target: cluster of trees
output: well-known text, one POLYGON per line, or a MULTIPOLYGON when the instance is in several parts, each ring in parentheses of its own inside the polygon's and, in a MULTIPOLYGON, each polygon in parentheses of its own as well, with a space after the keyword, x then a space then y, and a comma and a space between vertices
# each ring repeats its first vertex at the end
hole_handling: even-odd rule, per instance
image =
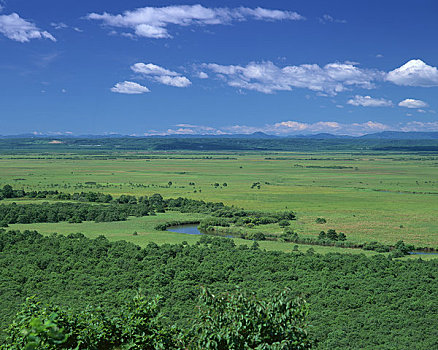
POLYGON ((318 240, 322 241, 326 240, 333 241, 345 241, 347 238, 345 234, 341 232, 339 233, 335 232, 337 231, 333 229, 329 229, 326 234, 326 232, 324 231, 322 231, 319 233, 318 240))
POLYGON ((0 205, 0 224, 5 227, 9 224, 13 224, 18 223, 23 224, 67 221, 73 223, 80 223, 83 221, 94 221, 98 222, 119 221, 126 220, 128 216, 132 215, 139 216, 144 216, 152 214, 150 207, 137 205, 136 206, 124 205, 97 205, 82 203, 66 203, 60 202, 58 203, 24 204, 18 205, 15 203, 0 205))
POLYGON ((267 236, 265 233, 257 231, 255 232, 241 232, 239 236, 239 238, 256 241, 263 241, 267 239, 268 238, 272 239, 272 236, 267 236))
POLYGON ((113 198, 110 194, 106 194, 98 192, 83 192, 70 194, 70 193, 61 192, 57 190, 27 191, 20 189, 15 189, 10 185, 8 184, 3 186, 0 190, 0 200, 7 198, 29 198, 44 199, 67 200, 72 200, 86 202, 94 202, 107 203, 111 202, 113 198))
POLYGON ((290 211, 276 212, 270 212, 251 210, 247 210, 230 207, 218 210, 210 214, 214 216, 228 219, 228 222, 235 224, 236 226, 253 225, 261 225, 274 223, 278 223, 291 220, 296 220, 296 216, 294 212, 290 211))
MULTIPOLYGON (((162 296, 160 309, 164 326, 174 325, 187 333, 200 319, 205 325, 197 334, 213 344, 218 344, 223 335, 240 335, 233 327, 240 327, 254 338, 259 338, 259 333, 252 333, 258 324, 256 315, 270 315, 260 305, 252 306, 236 297, 236 302, 211 301, 215 305, 206 321, 198 315, 197 302, 200 286, 206 286, 215 296, 227 292, 232 294, 255 293, 249 300, 266 300, 289 287, 291 296, 301 295, 311 305, 307 321, 312 325, 310 337, 317 340, 321 349, 434 349, 438 348, 438 338, 436 334, 436 316, 438 312, 438 260, 423 261, 419 259, 402 261, 380 255, 369 257, 359 254, 325 254, 268 252, 245 246, 236 246, 231 239, 202 235, 198 244, 158 245, 151 243, 143 249, 131 243, 123 242, 110 242, 102 236, 91 241, 81 234, 43 236, 33 231, 0 231, 0 325, 12 323, 24 300, 34 294, 43 304, 50 303, 78 315, 89 306, 100 306, 102 313, 113 319, 120 317, 121 306, 140 289, 149 302, 157 295, 162 296), (221 321, 232 328, 223 328, 221 321)), ((284 321, 273 318, 267 329, 280 331, 284 321)), ((27 334, 34 335, 34 331, 26 322, 27 333, 15 332, 17 341, 27 334)), ((109 325, 97 322, 86 322, 91 335, 93 327, 109 325)), ((5 342, 7 334, 0 331, 0 342, 5 342)), ((96 332, 104 339, 108 332, 96 332)), ((261 319, 266 325, 271 316, 261 319)), ((35 321, 33 325, 37 328, 42 324, 35 321)), ((208 346, 204 344, 201 348, 216 348, 208 346)))
MULTIPOLYGON (((65 200, 71 200, 83 202, 102 203, 112 204, 114 209, 116 205, 124 204, 129 205, 124 207, 123 211, 128 211, 128 215, 142 216, 155 212, 164 212, 167 210, 172 210, 187 213, 204 213, 219 218, 225 218, 217 221, 223 223, 228 222, 228 224, 212 225, 215 226, 226 226, 232 223, 238 226, 251 225, 259 225, 282 222, 296 219, 295 213, 291 211, 280 212, 276 213, 248 210, 226 206, 221 202, 208 202, 179 197, 175 199, 165 199, 159 194, 155 194, 151 196, 142 196, 138 197, 130 195, 122 195, 115 199, 111 195, 98 192, 84 192, 72 194, 54 191, 26 192, 22 190, 15 190, 9 185, 5 185, 0 194, 0 198, 11 198, 32 197, 45 198, 50 197, 54 199, 65 200)), ((28 221, 31 222, 46 222, 44 221, 28 221)), ((102 221, 114 221, 112 220, 99 220, 102 221)), ((121 211, 120 207, 117 211, 121 211)))
POLYGON ((387 245, 377 242, 355 243, 346 241, 346 235, 341 232, 337 233, 335 229, 329 229, 327 232, 321 231, 317 238, 300 236, 293 230, 289 228, 285 228, 284 232, 280 235, 279 240, 286 242, 291 242, 300 244, 328 246, 334 246, 344 248, 355 248, 375 251, 381 253, 391 252, 391 257, 401 257, 407 255, 416 250, 435 251, 433 248, 417 248, 413 245, 406 244, 402 241, 398 241, 394 246, 387 245))
POLYGON ((134 350, 163 349, 211 350, 232 349, 300 350, 311 349, 313 344, 309 335, 307 322, 308 306, 301 298, 293 298, 287 290, 267 300, 261 300, 241 293, 218 296, 203 288, 198 303, 198 313, 195 317, 190 328, 186 329, 167 325, 163 322, 160 312, 160 297, 149 300, 139 292, 130 303, 123 303, 113 316, 104 311, 106 310, 91 308, 77 312, 55 306, 43 305, 32 298, 28 298, 8 330, 8 335, 4 344, 0 346, 0 350, 46 349, 50 350, 63 349, 130 349, 134 350))

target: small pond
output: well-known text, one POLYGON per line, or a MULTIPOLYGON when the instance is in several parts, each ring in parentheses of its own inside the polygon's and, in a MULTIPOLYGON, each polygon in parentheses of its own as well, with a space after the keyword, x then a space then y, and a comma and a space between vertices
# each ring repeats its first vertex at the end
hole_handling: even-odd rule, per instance
MULTIPOLYGON (((181 233, 193 235, 203 235, 206 233, 199 231, 198 226, 198 224, 184 224, 186 225, 182 225, 172 226, 167 228, 167 231, 179 233, 181 233)), ((209 234, 216 236, 220 236, 228 238, 235 238, 234 236, 230 235, 223 235, 211 233, 209 234)))
POLYGON ((199 225, 195 224, 189 224, 185 225, 181 225, 168 227, 167 230, 168 231, 172 232, 189 234, 194 235, 202 235, 203 233, 199 231, 197 227, 199 225))

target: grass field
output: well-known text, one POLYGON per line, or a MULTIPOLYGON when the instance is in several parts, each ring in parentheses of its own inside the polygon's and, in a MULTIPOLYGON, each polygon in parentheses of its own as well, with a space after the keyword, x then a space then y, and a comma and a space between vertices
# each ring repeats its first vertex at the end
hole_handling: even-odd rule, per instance
MULTIPOLYGON (((260 153, 217 153, 213 154, 179 153, 145 154, 143 159, 127 159, 123 156, 113 159, 99 159, 92 156, 81 156, 71 160, 71 155, 43 155, 28 157, 1 156, 0 161, 0 185, 10 184, 14 187, 28 190, 57 189, 65 192, 96 191, 110 193, 116 196, 122 194, 145 195, 160 193, 165 197, 186 197, 211 201, 221 201, 227 204, 249 209, 270 210, 290 209, 297 213, 298 220, 291 225, 301 235, 310 235, 314 237, 322 230, 333 228, 346 234, 349 240, 356 242, 377 241, 393 245, 398 239, 419 246, 438 247, 438 222, 435 217, 438 206, 438 156, 428 156, 393 154, 324 153, 260 153), (328 222, 322 225, 314 222, 317 217, 324 217, 328 222)), ((104 234, 112 239, 129 239, 140 244, 150 239, 162 243, 196 239, 188 236, 175 238, 169 233, 152 232, 147 228, 162 217, 157 215, 153 220, 133 219, 124 223, 80 224, 42 224, 30 226, 42 232, 73 232, 80 231, 92 235, 104 234), (132 236, 133 231, 139 232, 139 236, 132 236), (145 238, 140 234, 144 228, 145 238)), ((271 248, 282 243, 266 242, 271 248)))
MULTIPOLYGON (((158 231, 153 228, 159 223, 174 220, 199 220, 206 216, 199 214, 184 214, 176 212, 168 212, 146 217, 130 217, 127 221, 111 222, 103 222, 97 223, 93 222, 73 223, 62 222, 58 223, 16 224, 10 225, 10 229, 15 229, 22 230, 31 229, 36 230, 42 234, 49 235, 55 233, 66 235, 70 233, 80 232, 90 238, 95 238, 103 234, 111 241, 124 240, 131 242, 143 247, 152 242, 159 244, 179 244, 185 241, 190 244, 194 244, 200 239, 200 235, 193 235, 181 233, 176 233, 168 231, 158 231), (133 234, 137 231, 137 235, 133 234)), ((331 252, 372 255, 379 254, 371 251, 366 251, 359 249, 346 249, 313 245, 308 245, 298 244, 299 251, 306 252, 309 248, 313 248, 317 253, 326 253, 331 252)), ((261 249, 282 251, 285 252, 292 252, 296 244, 273 241, 260 241, 259 244, 261 249)), ((252 241, 234 238, 235 244, 251 246, 253 242, 252 241)))

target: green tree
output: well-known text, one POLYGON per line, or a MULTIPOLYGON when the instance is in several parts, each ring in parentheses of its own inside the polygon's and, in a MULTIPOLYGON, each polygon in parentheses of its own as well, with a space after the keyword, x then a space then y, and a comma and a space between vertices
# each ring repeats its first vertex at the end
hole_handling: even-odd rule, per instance
POLYGON ((3 197, 6 198, 13 198, 14 194, 14 193, 13 189, 11 185, 5 185, 2 190, 3 197))
POLYGON ((258 300, 255 295, 235 294, 228 294, 216 296, 203 288, 199 303, 199 314, 193 327, 185 339, 185 344, 188 349, 196 350, 200 349, 219 350, 236 349, 247 350, 252 349, 281 350, 291 350, 312 349, 312 343, 307 330, 307 321, 308 309, 307 305, 302 299, 293 298, 290 291, 286 290, 267 301, 258 300))

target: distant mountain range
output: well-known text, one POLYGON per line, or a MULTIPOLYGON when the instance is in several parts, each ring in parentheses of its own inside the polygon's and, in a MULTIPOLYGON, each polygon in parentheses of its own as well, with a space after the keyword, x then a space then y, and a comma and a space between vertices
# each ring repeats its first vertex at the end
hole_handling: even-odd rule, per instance
POLYGON ((361 136, 337 135, 327 133, 323 133, 303 135, 297 135, 281 136, 271 135, 261 132, 257 132, 250 134, 235 134, 213 135, 192 134, 190 135, 185 134, 140 136, 132 136, 119 134, 97 135, 61 135, 27 134, 0 136, 0 138, 51 138, 55 139, 70 138, 102 139, 105 138, 231 138, 254 139, 267 139, 290 138, 315 139, 369 139, 392 140, 438 140, 438 132, 410 132, 388 131, 378 133, 368 134, 361 136))

